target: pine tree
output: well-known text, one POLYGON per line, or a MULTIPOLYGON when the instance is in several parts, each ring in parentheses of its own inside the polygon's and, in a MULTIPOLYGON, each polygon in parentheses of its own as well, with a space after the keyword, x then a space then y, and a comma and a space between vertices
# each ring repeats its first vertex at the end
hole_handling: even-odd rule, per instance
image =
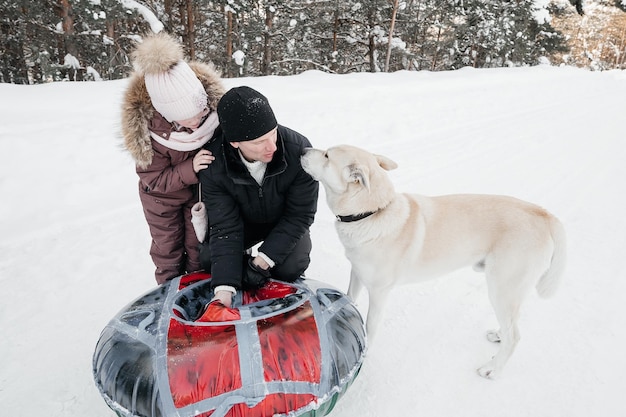
POLYGON ((132 39, 135 34, 145 32, 147 24, 133 10, 125 9, 118 0, 103 0, 99 2, 84 0, 60 0, 40 2, 21 1, 17 3, 3 0, 0 4, 2 19, 1 39, 4 51, 2 66, 2 82, 37 83, 67 79, 78 80, 99 78, 112 79, 121 78, 126 75, 130 67, 126 54, 132 47, 132 39))
POLYGON ((550 49, 559 48, 563 40, 547 22, 538 23, 533 15, 534 0, 465 0, 457 6, 458 10, 457 16, 461 16, 460 23, 455 28, 454 59, 452 67, 457 68, 462 66, 485 67, 517 66, 522 65, 534 65, 538 63, 538 59, 550 49))
POLYGON ((4 0, 0 2, 0 47, 2 51, 0 55, 0 63, 1 67, 0 76, 0 81, 5 83, 28 84, 28 71, 24 54, 24 45, 25 39, 23 35, 25 23, 21 2, 8 1, 4 0))
MULTIPOLYGON (((550 56, 565 49, 564 37, 547 22, 536 20, 533 0, 342 0, 142 0, 140 4, 129 0, 49 0, 38 2, 0 0, 0 43, 3 49, 0 58, 0 82, 35 83, 64 80, 118 79, 126 76, 131 69, 128 55, 137 40, 151 31, 150 23, 143 14, 148 8, 164 26, 164 30, 180 39, 190 59, 213 62, 225 77, 293 74, 312 69, 338 73, 410 70, 449 70, 465 66, 484 67, 535 65, 542 56, 550 56)), ((614 59, 602 63, 602 68, 623 64, 618 45, 610 44, 616 50, 614 59)), ((617 3, 623 6, 623 0, 603 0, 617 3)))

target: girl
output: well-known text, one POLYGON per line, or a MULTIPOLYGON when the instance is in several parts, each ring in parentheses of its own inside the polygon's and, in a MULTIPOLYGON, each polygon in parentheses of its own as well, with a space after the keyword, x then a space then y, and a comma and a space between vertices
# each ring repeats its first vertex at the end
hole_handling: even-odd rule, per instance
POLYGON ((152 238, 150 254, 156 267, 155 278, 159 284, 184 273, 200 269, 198 243, 191 221, 191 208, 198 199, 198 172, 208 166, 214 158, 209 151, 200 148, 212 139, 219 124, 216 112, 217 103, 225 91, 220 78, 213 66, 197 62, 184 62, 182 45, 167 34, 157 34, 145 39, 132 54, 135 70, 130 79, 124 98, 122 112, 122 131, 125 147, 134 159, 139 180, 139 195, 152 238))

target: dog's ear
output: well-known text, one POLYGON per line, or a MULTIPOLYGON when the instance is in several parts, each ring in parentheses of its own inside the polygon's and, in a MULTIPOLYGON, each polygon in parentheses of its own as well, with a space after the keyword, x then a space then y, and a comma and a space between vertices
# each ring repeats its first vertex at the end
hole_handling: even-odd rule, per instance
POLYGON ((348 167, 349 173, 348 179, 350 182, 361 183, 368 191, 370 190, 369 186, 369 182, 368 178, 369 174, 366 167, 359 165, 353 164, 348 167))
POLYGON ((384 156, 375 154, 376 155, 374 155, 379 165, 384 169, 388 171, 395 169, 398 167, 397 163, 396 163, 392 160, 384 156))

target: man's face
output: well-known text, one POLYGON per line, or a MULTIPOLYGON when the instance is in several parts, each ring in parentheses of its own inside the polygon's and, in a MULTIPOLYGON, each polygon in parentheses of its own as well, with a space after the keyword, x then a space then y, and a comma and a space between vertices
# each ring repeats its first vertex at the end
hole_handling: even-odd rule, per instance
POLYGON ((273 156, 277 149, 276 142, 277 144, 277 127, 259 138, 253 140, 240 142, 231 142, 232 146, 240 150, 245 159, 251 162, 260 161, 268 163, 272 160, 273 156))

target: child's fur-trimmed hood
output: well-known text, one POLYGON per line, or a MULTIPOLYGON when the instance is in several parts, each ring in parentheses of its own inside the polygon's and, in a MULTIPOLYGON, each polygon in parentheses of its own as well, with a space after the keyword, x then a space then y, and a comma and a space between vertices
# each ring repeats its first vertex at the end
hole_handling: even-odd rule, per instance
MULTIPOLYGON (((156 34, 145 39, 132 54, 134 69, 124 96, 121 115, 121 128, 124 141, 124 148, 130 153, 138 167, 144 169, 152 163, 153 153, 148 126, 156 111, 153 106, 144 81, 144 74, 166 71, 183 59, 183 52, 181 44, 168 34, 156 34)), ((225 92, 221 79, 213 65, 193 61, 188 63, 202 84, 208 96, 207 105, 211 111, 216 111, 218 101, 225 92)))

